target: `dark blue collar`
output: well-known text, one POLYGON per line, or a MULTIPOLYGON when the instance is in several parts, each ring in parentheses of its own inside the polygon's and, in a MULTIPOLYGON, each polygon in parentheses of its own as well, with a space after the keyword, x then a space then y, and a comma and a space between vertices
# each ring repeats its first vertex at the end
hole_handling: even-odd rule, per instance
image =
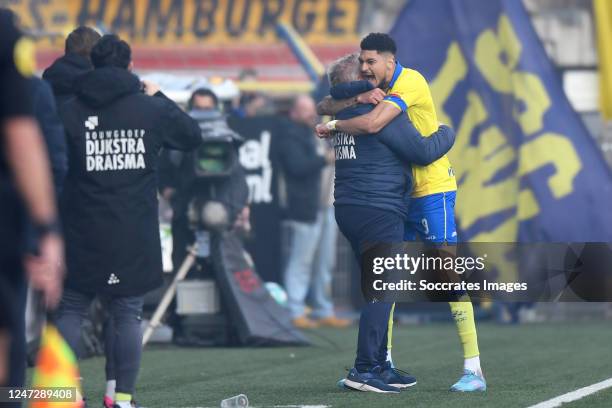
POLYGON ((393 76, 388 86, 388 89, 391 89, 394 85, 397 79, 400 75, 402 71, 403 67, 399 62, 400 61, 396 61, 396 66, 394 71, 393 76))

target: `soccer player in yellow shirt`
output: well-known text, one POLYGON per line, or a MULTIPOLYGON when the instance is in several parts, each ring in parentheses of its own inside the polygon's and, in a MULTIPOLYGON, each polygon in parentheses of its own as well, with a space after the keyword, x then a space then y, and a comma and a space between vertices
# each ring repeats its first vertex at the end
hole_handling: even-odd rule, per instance
MULTIPOLYGON (((327 123, 323 132, 339 131, 354 135, 377 133, 399 114, 407 114, 422 135, 430 135, 437 130, 439 125, 429 87, 425 79, 419 72, 401 66, 395 57, 396 47, 394 40, 388 34, 378 33, 371 33, 362 40, 359 60, 361 65, 361 76, 377 88, 366 95, 362 95, 354 100, 339 101, 331 106, 320 106, 321 113, 332 113, 357 102, 380 103, 369 113, 347 120, 334 120, 327 123)), ((453 246, 458 242, 454 214, 454 207, 457 187, 454 173, 448 158, 444 156, 436 161, 424 167, 413 165, 413 188, 408 219, 405 226, 405 240, 409 241, 416 240, 417 236, 423 241, 439 246, 453 246)), ((464 373, 460 380, 451 387, 452 391, 468 392, 486 390, 486 384, 480 365, 478 344, 472 304, 466 293, 458 301, 449 303, 464 351, 464 373)), ((388 358, 391 362, 392 315, 389 325, 388 358)))

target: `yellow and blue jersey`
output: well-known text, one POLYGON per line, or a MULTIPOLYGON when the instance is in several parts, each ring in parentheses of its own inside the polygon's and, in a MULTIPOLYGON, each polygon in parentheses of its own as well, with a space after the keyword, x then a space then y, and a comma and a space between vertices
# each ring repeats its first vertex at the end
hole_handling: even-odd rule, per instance
MULTIPOLYGON (((418 71, 402 67, 397 61, 396 67, 384 101, 407 113, 414 125, 423 136, 429 136, 437 130, 439 126, 433 101, 428 85, 424 77, 418 71)), ((413 197, 420 197, 443 192, 455 191, 457 187, 454 173, 448 157, 446 155, 426 166, 412 165, 413 177, 413 197)))

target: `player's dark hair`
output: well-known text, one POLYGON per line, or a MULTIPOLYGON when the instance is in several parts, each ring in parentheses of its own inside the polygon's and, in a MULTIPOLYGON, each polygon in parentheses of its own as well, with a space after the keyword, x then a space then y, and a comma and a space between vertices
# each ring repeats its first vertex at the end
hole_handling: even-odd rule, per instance
POLYGON ((218 105, 218 98, 216 94, 211 90, 207 88, 197 88, 192 94, 189 99, 187 104, 188 110, 192 110, 193 108, 195 97, 208 97, 212 98, 215 107, 219 106, 218 105))
POLYGON ((80 26, 71 32, 65 40, 65 54, 76 54, 85 57, 89 59, 91 51, 95 44, 100 40, 101 36, 98 32, 91 28, 86 26, 80 26))
POLYGON ((373 50, 379 53, 388 52, 395 55, 397 51, 397 48, 394 40, 388 34, 382 33, 371 33, 364 37, 361 42, 360 45, 361 50, 373 50))
POLYGON ((106 34, 96 43, 91 52, 91 61, 95 68, 108 67, 128 68, 131 61, 131 48, 127 43, 114 34, 106 34))

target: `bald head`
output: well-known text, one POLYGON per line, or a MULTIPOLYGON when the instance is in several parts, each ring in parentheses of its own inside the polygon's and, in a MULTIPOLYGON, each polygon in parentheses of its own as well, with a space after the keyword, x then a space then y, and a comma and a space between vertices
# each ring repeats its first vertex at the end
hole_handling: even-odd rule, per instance
POLYGON ((290 116, 292 120, 296 122, 304 125, 309 127, 313 127, 317 124, 317 119, 316 106, 313 98, 307 95, 299 95, 294 101, 290 112, 290 116))

